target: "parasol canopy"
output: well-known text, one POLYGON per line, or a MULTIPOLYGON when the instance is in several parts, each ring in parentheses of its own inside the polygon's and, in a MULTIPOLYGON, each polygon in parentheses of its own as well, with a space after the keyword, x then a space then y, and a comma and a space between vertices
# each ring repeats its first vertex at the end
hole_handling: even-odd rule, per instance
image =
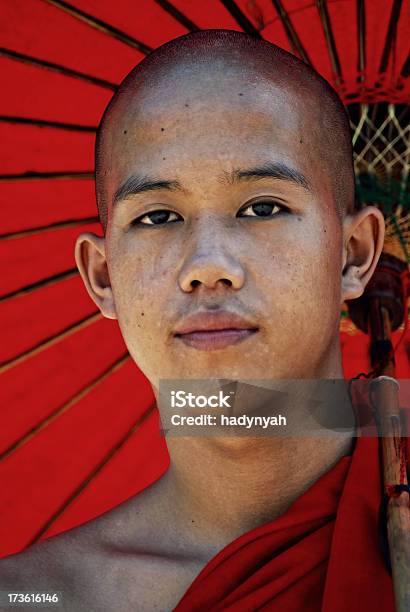
MULTIPOLYGON (((392 250, 408 264, 409 226, 409 136, 408 105, 410 98, 410 0, 207 0, 201 3, 194 0, 69 0, 0 0, 0 66, 3 88, 0 104, 0 192, 2 216, 0 250, 3 271, 0 292, 1 361, 0 380, 0 480, 3 493, 0 502, 0 554, 10 554, 37 540, 72 527, 94 517, 140 491, 168 467, 168 453, 160 435, 152 390, 144 375, 132 363, 115 322, 104 319, 89 298, 76 269, 73 254, 75 237, 87 229, 101 234, 95 205, 93 148, 96 129, 106 105, 124 76, 151 50, 173 38, 198 29, 223 28, 244 31, 269 40, 309 62, 337 90, 350 112, 355 150, 355 162, 360 202, 380 205, 389 224, 392 250)), ((346 378, 369 368, 368 337, 353 324, 345 304, 341 314, 341 341, 346 378)), ((410 342, 404 322, 393 332, 393 343, 400 343, 396 351, 397 378, 410 378, 410 342)))

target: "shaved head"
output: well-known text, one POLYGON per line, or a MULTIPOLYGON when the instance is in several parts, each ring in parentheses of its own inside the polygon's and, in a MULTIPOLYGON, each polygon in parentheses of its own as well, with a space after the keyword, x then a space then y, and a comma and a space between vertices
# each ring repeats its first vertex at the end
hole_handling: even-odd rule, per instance
POLYGON ((384 220, 380 209, 370 206, 354 210, 354 176, 351 137, 347 113, 333 88, 308 65, 268 42, 235 31, 211 30, 196 32, 171 41, 153 52, 126 77, 106 111, 98 133, 96 169, 98 203, 105 236, 84 233, 77 241, 76 260, 89 292, 105 316, 117 319, 130 354, 156 390, 161 379, 210 378, 242 379, 342 377, 339 330, 342 301, 359 297, 372 274, 383 246, 384 220), (226 311, 245 317, 250 329, 232 338, 216 334, 211 338, 180 330, 193 314, 226 311))
MULTIPOLYGON (((201 105, 208 110, 220 102, 231 105, 233 110, 238 103, 256 105, 249 112, 259 113, 257 101, 268 105, 271 97, 273 109, 278 99, 283 105, 280 120, 284 125, 288 125, 297 145, 303 148, 302 156, 315 158, 315 163, 323 167, 331 186, 331 196, 335 210, 340 218, 354 209, 354 177, 352 147, 348 115, 339 97, 329 84, 313 69, 297 58, 271 43, 240 32, 227 30, 202 30, 175 39, 159 47, 134 68, 124 80, 108 106, 98 129, 96 145, 96 184, 98 208, 103 228, 107 228, 113 203, 123 182, 122 158, 132 158, 135 145, 133 138, 133 126, 143 126, 145 121, 156 116, 164 125, 158 125, 158 130, 175 129, 178 137, 178 129, 171 122, 167 128, 161 118, 186 109, 187 114, 193 106, 201 113, 201 105)), ((209 126, 210 136, 219 127, 215 124, 209 126)))

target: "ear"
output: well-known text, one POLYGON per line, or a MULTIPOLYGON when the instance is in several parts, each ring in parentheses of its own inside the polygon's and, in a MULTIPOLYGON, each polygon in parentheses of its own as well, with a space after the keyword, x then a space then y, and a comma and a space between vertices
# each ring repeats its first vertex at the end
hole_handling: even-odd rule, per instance
POLYGON ((385 221, 382 213, 376 206, 368 206, 355 213, 345 215, 343 222, 343 251, 342 294, 342 301, 356 299, 362 295, 367 284, 374 272, 383 248, 385 231, 385 221))
POLYGON ((86 288, 90 296, 105 317, 112 319, 116 319, 115 305, 110 281, 105 253, 105 239, 89 232, 80 235, 77 239, 75 247, 75 255, 76 263, 86 288))

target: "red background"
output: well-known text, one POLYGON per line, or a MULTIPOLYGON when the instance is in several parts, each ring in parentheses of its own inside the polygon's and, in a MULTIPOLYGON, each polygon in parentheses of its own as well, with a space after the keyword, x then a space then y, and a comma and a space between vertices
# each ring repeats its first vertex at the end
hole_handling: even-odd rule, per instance
MULTIPOLYGON (((73 248, 76 236, 83 230, 98 230, 93 179, 93 151, 95 131, 104 109, 120 80, 153 48, 195 28, 227 28, 254 32, 292 52, 289 37, 274 2, 175 0, 171 3, 149 0, 0 0, 0 68, 3 86, 0 98, 0 193, 1 213, 0 360, 0 554, 11 554, 41 537, 47 537, 92 518, 141 490, 167 469, 168 455, 160 434, 150 385, 128 356, 116 323, 102 318, 87 295, 75 267, 73 248)), ((404 0, 385 71, 380 72, 392 10, 396 3, 392 0, 366 1, 365 69, 358 89, 358 63, 359 49, 357 3, 352 0, 337 0, 326 2, 339 62, 335 67, 316 2, 299 0, 282 0, 282 6, 308 59, 338 90, 344 101, 384 101, 409 102, 410 85, 405 68, 410 37, 410 1, 404 0)), ((369 370, 367 336, 343 322, 340 328, 345 377, 369 370)), ((410 341, 407 334, 397 352, 397 378, 410 378, 410 341)), ((396 343, 403 330, 396 331, 392 339, 396 343)))

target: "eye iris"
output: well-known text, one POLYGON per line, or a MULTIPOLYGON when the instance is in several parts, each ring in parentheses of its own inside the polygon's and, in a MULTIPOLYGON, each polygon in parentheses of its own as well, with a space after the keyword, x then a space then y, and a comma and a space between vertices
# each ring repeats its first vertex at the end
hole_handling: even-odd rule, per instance
POLYGON ((171 213, 168 211, 156 211, 152 212, 147 215, 152 223, 155 224, 160 224, 167 221, 169 218, 171 213))
POLYGON ((260 202, 262 203, 256 203, 252 205, 252 209, 254 213, 258 216, 267 216, 271 214, 273 209, 275 205, 270 203, 266 203, 260 202))

